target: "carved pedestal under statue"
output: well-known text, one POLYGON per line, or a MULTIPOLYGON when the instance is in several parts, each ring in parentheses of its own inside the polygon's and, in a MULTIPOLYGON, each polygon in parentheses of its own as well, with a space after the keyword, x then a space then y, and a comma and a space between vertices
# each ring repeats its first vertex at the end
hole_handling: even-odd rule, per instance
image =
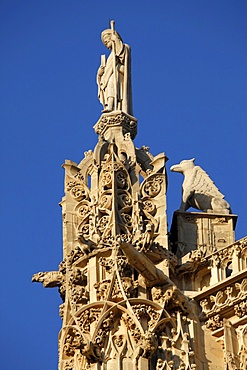
POLYGON ((67 159, 63 165, 65 172, 65 195, 61 201, 63 221, 63 259, 57 271, 41 272, 33 275, 33 281, 40 282, 46 287, 58 287, 62 302, 60 309, 62 325, 59 337, 59 370, 167 370, 246 369, 247 305, 246 301, 247 283, 245 277, 247 254, 246 238, 239 242, 234 242, 234 231, 236 216, 231 214, 230 207, 216 187, 212 185, 205 188, 200 185, 201 193, 197 190, 194 180, 210 183, 208 175, 191 161, 184 161, 171 169, 185 174, 183 200, 180 210, 175 212, 169 240, 167 226, 166 203, 167 177, 165 166, 167 159, 164 153, 153 156, 147 147, 136 148, 133 141, 137 133, 137 119, 133 116, 131 95, 130 50, 115 30, 113 21, 112 28, 102 33, 102 40, 111 52, 108 58, 102 57, 97 76, 100 102, 103 106, 103 112, 94 128, 99 137, 95 148, 84 153, 84 157, 79 164, 67 159), (185 212, 191 205, 204 212, 196 213, 185 212))
POLYGON ((210 254, 235 242, 235 238, 234 231, 236 226, 237 216, 232 214, 217 214, 201 212, 187 212, 175 211, 173 217, 170 239, 172 250, 181 261, 186 259, 191 252, 196 250, 200 251, 203 256, 210 254))

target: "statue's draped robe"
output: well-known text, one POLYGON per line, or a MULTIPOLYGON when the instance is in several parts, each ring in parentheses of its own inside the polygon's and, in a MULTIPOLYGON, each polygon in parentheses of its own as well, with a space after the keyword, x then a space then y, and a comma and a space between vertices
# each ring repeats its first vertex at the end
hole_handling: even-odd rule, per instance
POLYGON ((121 110, 126 113, 133 115, 132 102, 131 74, 131 51, 129 45, 123 43, 123 47, 121 51, 118 55, 116 53, 116 74, 114 77, 114 55, 112 51, 109 56, 106 63, 104 73, 98 82, 98 96, 101 103, 104 107, 106 106, 108 97, 117 97, 117 109, 121 110))

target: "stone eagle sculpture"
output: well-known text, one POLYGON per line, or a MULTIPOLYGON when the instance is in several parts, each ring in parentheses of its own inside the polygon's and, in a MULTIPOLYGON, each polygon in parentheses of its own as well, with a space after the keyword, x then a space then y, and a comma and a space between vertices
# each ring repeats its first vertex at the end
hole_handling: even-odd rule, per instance
POLYGON ((227 214, 231 213, 230 206, 228 202, 224 200, 224 196, 215 185, 208 175, 201 167, 194 164, 195 158, 181 161, 179 164, 173 165, 170 169, 171 171, 176 172, 182 173, 184 176, 184 180, 182 186, 182 200, 181 205, 179 211, 185 211, 191 207, 210 213, 220 213, 227 214))

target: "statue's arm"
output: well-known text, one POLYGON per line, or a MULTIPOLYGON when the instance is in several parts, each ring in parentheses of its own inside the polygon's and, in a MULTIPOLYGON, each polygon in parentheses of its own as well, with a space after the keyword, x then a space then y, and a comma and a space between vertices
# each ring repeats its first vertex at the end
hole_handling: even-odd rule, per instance
POLYGON ((101 79, 105 71, 106 61, 106 57, 105 55, 101 55, 101 63, 98 69, 97 74, 97 83, 100 87, 101 83, 101 79))
POLYGON ((98 79, 101 79, 102 75, 104 74, 105 68, 104 66, 100 65, 100 67, 98 69, 97 75, 98 79))

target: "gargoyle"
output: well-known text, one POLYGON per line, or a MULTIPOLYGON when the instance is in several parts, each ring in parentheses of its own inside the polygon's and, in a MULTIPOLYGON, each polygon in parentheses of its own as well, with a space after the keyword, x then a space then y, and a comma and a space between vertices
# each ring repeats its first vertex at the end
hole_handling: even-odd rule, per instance
POLYGON ((202 251, 198 250, 194 250, 190 251, 188 259, 183 263, 182 264, 177 266, 176 269, 176 273, 180 274, 180 275, 189 273, 194 272, 197 270, 198 266, 200 266, 203 264, 205 265, 208 261, 204 258, 204 254, 202 251))
POLYGON ((195 158, 181 161, 180 164, 173 165, 170 169, 171 171, 176 172, 182 173, 184 176, 184 180, 182 186, 182 202, 180 207, 180 211, 185 211, 191 207, 210 213, 220 213, 227 214, 231 213, 230 206, 227 201, 224 200, 224 196, 215 185, 206 172, 200 167, 194 165, 195 158))
POLYGON ((187 297, 178 289, 176 285, 172 283, 173 284, 154 287, 152 288, 151 292, 154 303, 155 302, 165 307, 169 306, 169 308, 179 307, 184 311, 188 311, 189 309, 189 301, 187 297))
POLYGON ((48 272, 41 272, 37 273, 32 276, 32 282, 40 282, 42 283, 44 287, 49 287, 49 288, 53 287, 57 287, 61 286, 63 278, 63 276, 61 272, 57 271, 50 271, 48 272))

